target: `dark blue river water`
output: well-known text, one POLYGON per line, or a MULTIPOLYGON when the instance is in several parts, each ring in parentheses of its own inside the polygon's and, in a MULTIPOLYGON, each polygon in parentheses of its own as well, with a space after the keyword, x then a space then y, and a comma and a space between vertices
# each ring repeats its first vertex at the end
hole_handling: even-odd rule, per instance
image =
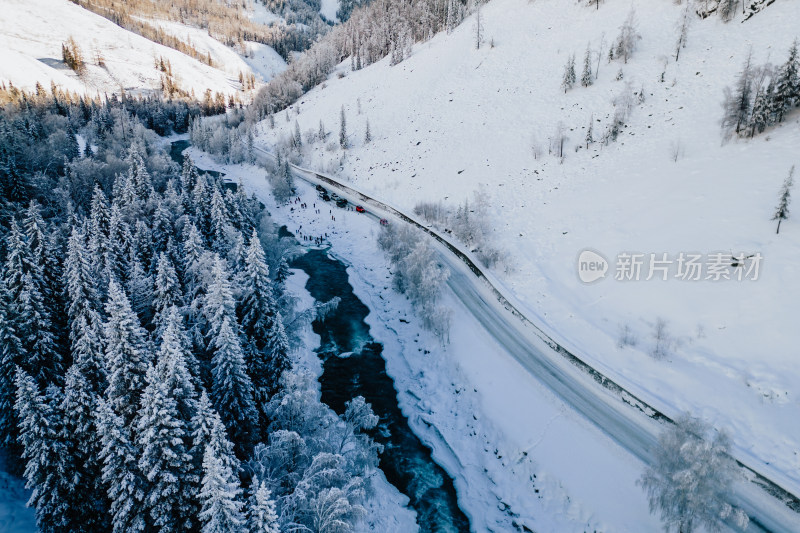
POLYGON ((389 482, 410 498, 410 505, 417 513, 417 521, 421 532, 469 532, 469 521, 458 506, 452 478, 431 458, 431 450, 425 446, 411 430, 397 403, 397 393, 392 380, 387 374, 381 344, 374 342, 364 321, 370 310, 354 295, 344 264, 328 256, 324 250, 313 249, 292 261, 291 266, 303 270, 310 277, 305 287, 317 301, 328 301, 334 297, 342 298, 337 310, 323 321, 315 321, 312 328, 321 338, 321 344, 317 351, 323 361, 324 372, 320 379, 322 387, 322 401, 340 414, 344 412, 344 403, 356 396, 363 396, 372 406, 381 421, 371 436, 385 447, 380 457, 380 466, 389 482), (338 357, 349 352, 353 354, 346 357, 338 357))

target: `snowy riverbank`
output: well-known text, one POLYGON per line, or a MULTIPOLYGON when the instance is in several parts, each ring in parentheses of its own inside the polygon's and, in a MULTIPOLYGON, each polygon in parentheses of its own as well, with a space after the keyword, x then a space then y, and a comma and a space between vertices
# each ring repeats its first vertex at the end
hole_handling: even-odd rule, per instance
POLYGON ((417 435, 434 450, 434 458, 454 477, 461 507, 470 518, 474 531, 508 531, 522 525, 536 531, 660 531, 659 522, 648 514, 646 499, 634 482, 643 466, 568 408, 530 376, 502 350, 448 291, 443 301, 455 312, 450 344, 442 347, 432 335, 422 330, 407 301, 391 289, 387 262, 374 241, 378 225, 364 216, 321 203, 311 186, 298 182, 298 190, 308 209, 291 212, 288 206, 275 208, 262 168, 238 165, 219 165, 193 148, 191 153, 199 167, 224 171, 232 181, 241 181, 267 205, 275 221, 314 236, 328 233, 334 254, 350 266, 348 270, 356 295, 373 310, 367 319, 373 338, 383 343, 387 369, 398 389, 400 406, 417 435), (314 215, 314 203, 324 214, 314 215), (331 221, 329 210, 334 210, 336 221, 331 221))

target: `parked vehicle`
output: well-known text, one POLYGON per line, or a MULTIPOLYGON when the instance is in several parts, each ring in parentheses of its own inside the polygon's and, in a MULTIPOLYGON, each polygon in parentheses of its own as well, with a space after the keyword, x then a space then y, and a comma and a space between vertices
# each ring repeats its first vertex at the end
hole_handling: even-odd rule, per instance
POLYGON ((360 206, 356 206, 356 211, 360 213, 365 213, 366 211, 363 207, 359 205, 360 206))
POLYGON ((324 201, 330 201, 331 199, 331 198, 327 193, 323 193, 321 196, 321 199, 324 201))
POLYGON ((327 193, 327 190, 321 185, 317 184, 316 186, 316 190, 321 193, 327 193))
POLYGON ((338 198, 336 201, 337 208, 338 207, 343 208, 347 206, 348 202, 346 199, 342 198, 338 198))

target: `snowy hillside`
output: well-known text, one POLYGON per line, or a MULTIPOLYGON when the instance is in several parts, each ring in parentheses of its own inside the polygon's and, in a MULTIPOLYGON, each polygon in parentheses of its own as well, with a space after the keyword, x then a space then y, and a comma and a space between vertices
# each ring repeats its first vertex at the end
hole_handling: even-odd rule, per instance
POLYGON ((54 83, 68 90, 94 95, 98 93, 160 89, 162 74, 155 66, 160 57, 170 64, 174 80, 180 88, 199 97, 208 89, 228 95, 244 96, 238 73, 254 74, 260 84, 285 67, 285 63, 275 52, 264 45, 247 43, 253 53, 251 58, 244 58, 200 29, 169 22, 159 23, 167 33, 186 40, 203 53, 209 53, 214 68, 174 49, 158 44, 118 26, 111 21, 78 6, 68 0, 8 0, 3 3, 3 16, 0 20, 0 81, 9 82, 22 89, 32 90, 37 82, 48 88, 54 83), (78 44, 86 63, 86 72, 80 77, 62 62, 61 45, 71 37, 78 44))
POLYGON ((692 15, 685 47, 674 61, 683 7, 667 0, 605 0, 597 9, 569 0, 492 0, 481 10, 483 45, 475 49, 475 14, 454 31, 415 47, 410 58, 392 67, 389 58, 354 73, 346 60, 324 85, 313 90, 275 121, 275 131, 263 124, 259 141, 270 146, 295 132, 295 119, 303 133, 323 123, 330 140, 304 145, 305 165, 337 173, 376 195, 410 211, 420 201, 440 201, 454 209, 477 192, 490 203, 492 236, 509 257, 494 272, 557 339, 643 398, 672 415, 687 410, 732 433, 737 454, 795 493, 800 491, 800 427, 796 422, 800 391, 800 369, 795 361, 798 339, 793 310, 799 297, 800 227, 790 218, 777 236, 772 218, 782 183, 792 165, 799 164, 800 114, 752 139, 723 141, 720 124, 724 89, 734 83, 751 48, 755 65, 784 63, 792 40, 799 36, 800 2, 776 2, 743 23, 741 14, 725 25, 717 16, 704 19, 692 15), (650 253, 675 261, 680 254, 762 254, 758 280, 675 280, 676 262, 664 282, 659 271, 647 282, 650 253), (607 53, 634 5, 636 29, 641 36, 629 61, 608 61, 607 53), (611 263, 607 278, 588 286, 577 275, 577 255, 588 247, 601 253, 611 263), (616 142, 584 144, 590 120, 597 142, 627 99, 631 112, 616 142), (617 255, 645 253, 641 281, 614 280, 617 255), (587 45, 598 77, 590 87, 581 87, 581 71, 587 45), (561 86, 565 63, 575 54, 578 84, 566 93, 561 86), (561 122, 565 136, 563 160, 547 152, 561 122), (336 141, 342 106, 346 115, 349 149, 343 152, 336 141), (367 120, 373 140, 364 142, 367 120))

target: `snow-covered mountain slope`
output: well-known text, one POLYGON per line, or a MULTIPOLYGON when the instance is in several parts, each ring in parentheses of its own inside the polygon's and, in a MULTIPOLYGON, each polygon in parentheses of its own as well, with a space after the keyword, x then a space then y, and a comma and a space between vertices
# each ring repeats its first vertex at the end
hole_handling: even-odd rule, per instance
POLYGON ((336 171, 376 195, 410 210, 419 201, 439 201, 454 207, 479 191, 490 203, 494 239, 509 254, 508 271, 499 266, 496 273, 550 332, 603 371, 672 416, 685 409, 732 433, 738 454, 795 493, 800 493, 800 426, 796 423, 800 392, 800 369, 795 360, 799 338, 793 314, 799 295, 800 227, 790 218, 777 236, 772 218, 782 181, 799 161, 800 117, 797 113, 755 139, 722 142, 720 123, 724 88, 733 84, 751 48, 754 64, 783 63, 793 39, 799 34, 800 2, 776 2, 743 23, 740 15, 727 25, 716 17, 693 19, 679 63, 673 59, 682 7, 666 0, 606 0, 596 9, 572 0, 492 0, 481 11, 485 45, 475 50, 475 15, 454 31, 415 47, 412 57, 392 67, 388 59, 353 73, 347 60, 323 86, 308 93, 290 111, 290 121, 278 116, 275 131, 264 124, 260 142, 273 143, 293 132, 295 119, 303 132, 324 124, 330 140, 304 147, 307 166, 336 171), (693 281, 650 279, 645 262, 641 281, 615 281, 615 259, 621 252, 666 253, 673 262, 680 253, 761 253, 759 280, 693 281), (614 116, 614 101, 632 95, 633 108, 617 142, 584 146, 585 130, 592 119, 597 140, 614 116), (628 63, 607 60, 608 48, 634 5, 638 32, 642 37, 628 63), (612 263, 606 280, 587 286, 577 276, 577 257, 585 247, 599 251, 612 263), (579 85, 586 46, 602 53, 597 81, 587 89, 579 85), (566 136, 564 160, 548 155, 548 141, 562 122, 566 136), (561 86, 564 64, 575 54, 578 85, 565 94, 561 86), (340 109, 344 106, 351 148, 344 153, 336 147, 340 109), (658 321, 666 320, 666 358, 654 359, 655 331, 658 321), (620 347, 620 331, 627 327, 635 346, 620 347), (367 119, 374 140, 363 141, 367 119))
POLYGON ((255 52, 252 58, 244 58, 200 29, 170 22, 159 22, 165 31, 186 41, 204 53, 209 52, 214 68, 174 49, 155 43, 67 0, 5 0, 2 5, 3 15, 0 20, 0 81, 12 83, 19 88, 32 90, 37 82, 49 89, 51 82, 69 90, 92 95, 120 91, 159 90, 163 73, 156 67, 156 61, 161 58, 170 63, 174 80, 180 88, 199 97, 208 89, 228 95, 244 95, 239 79, 239 71, 246 75, 254 73, 259 81, 265 81, 285 67, 285 63, 273 50, 263 45, 248 44, 255 52), (86 72, 80 77, 62 62, 61 46, 71 37, 78 44, 86 63, 86 72))
POLYGON ((145 20, 149 24, 162 30, 186 43, 191 44, 198 52, 211 58, 213 65, 230 76, 238 79, 239 73, 247 74, 253 72, 263 81, 267 81, 286 68, 286 62, 271 47, 255 42, 246 42, 248 56, 244 56, 210 36, 208 31, 177 22, 161 20, 145 20))

